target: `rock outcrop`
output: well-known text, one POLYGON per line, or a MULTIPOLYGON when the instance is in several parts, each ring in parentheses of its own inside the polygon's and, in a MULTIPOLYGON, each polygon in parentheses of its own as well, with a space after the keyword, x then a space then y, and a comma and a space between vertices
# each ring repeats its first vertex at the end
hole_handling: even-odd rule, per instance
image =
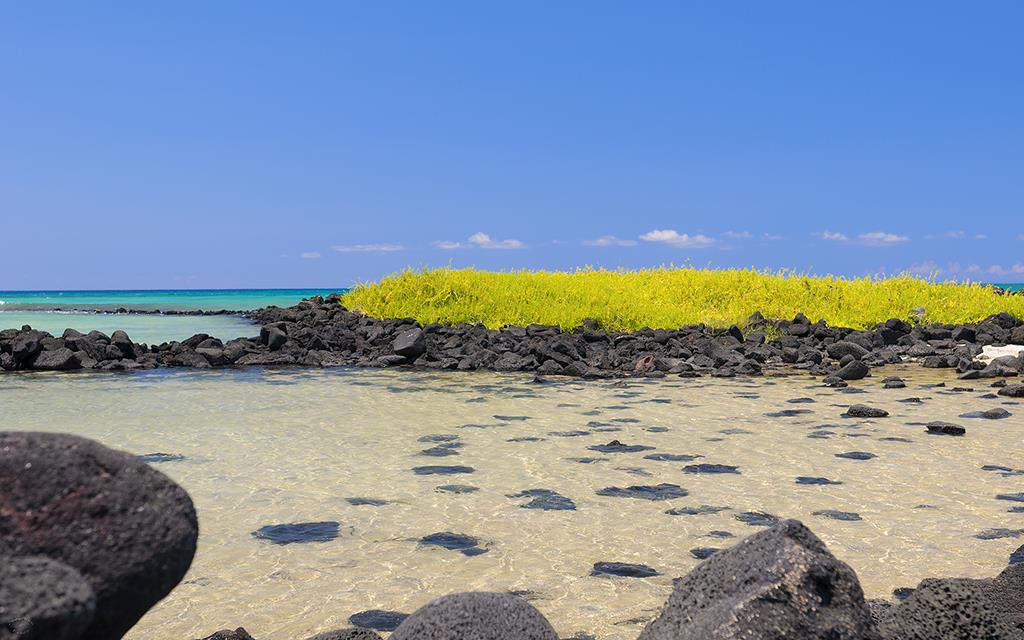
MULTIPOLYGON (((541 374, 599 378, 678 375, 683 377, 757 375, 768 369, 791 368, 826 377, 835 387, 870 375, 872 367, 919 360, 924 367, 955 369, 965 379, 1018 376, 1024 372, 1024 359, 1007 355, 988 362, 977 359, 986 345, 1003 344, 1024 328, 1024 322, 1007 314, 997 314, 974 325, 913 325, 894 318, 865 331, 830 326, 823 322, 811 323, 804 315, 790 320, 768 321, 756 313, 745 327, 714 328, 699 324, 673 329, 643 329, 631 332, 605 331, 590 322, 569 331, 548 325, 510 326, 497 330, 478 325, 423 325, 410 318, 378 320, 341 307, 338 296, 309 298, 288 309, 270 307, 243 314, 254 321, 256 337, 235 339, 226 343, 202 333, 183 341, 149 345, 134 342, 121 330, 109 336, 96 331, 84 335, 69 328, 60 338, 29 328, 0 330, 0 370, 125 370, 160 367, 293 366, 316 367, 339 366, 378 367, 407 366, 429 369, 527 371, 541 374), (779 336, 767 341, 767 330, 779 336)), ((1024 393, 1012 384, 1002 394, 1024 393)))
MULTIPOLYGON (((0 557, 44 556, 76 571, 92 590, 95 612, 82 637, 91 640, 118 640, 149 608, 169 593, 186 573, 195 551, 198 527, 193 504, 185 491, 162 473, 131 455, 74 435, 28 432, 0 432, 0 551, 0 557)), ((78 593, 74 577, 69 574, 66 584, 69 592, 78 593)))
POLYGON ((703 640, 713 638, 784 640, 800 638, 828 638, 834 640, 876 640, 878 636, 857 577, 851 568, 834 557, 820 540, 797 520, 786 520, 761 533, 749 537, 735 546, 712 555, 676 583, 672 594, 659 615, 640 633, 639 640, 703 640))

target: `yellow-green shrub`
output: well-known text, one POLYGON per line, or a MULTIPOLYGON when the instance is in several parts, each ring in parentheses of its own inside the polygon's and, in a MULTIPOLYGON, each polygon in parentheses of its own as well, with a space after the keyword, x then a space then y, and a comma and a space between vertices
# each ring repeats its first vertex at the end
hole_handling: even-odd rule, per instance
POLYGON ((423 323, 482 323, 491 328, 534 323, 576 327, 589 317, 608 329, 675 328, 686 324, 703 323, 715 326, 741 325, 756 310, 769 318, 790 318, 803 311, 813 322, 821 318, 831 325, 864 328, 893 317, 912 320, 914 308, 924 307, 927 321, 956 323, 977 321, 1002 310, 1024 318, 1024 296, 1006 296, 979 284, 937 283, 905 275, 887 278, 846 279, 832 276, 816 277, 796 273, 663 267, 637 271, 580 270, 572 272, 523 271, 497 272, 447 268, 419 271, 406 270, 377 282, 358 285, 342 298, 344 306, 381 318, 412 317, 423 323))

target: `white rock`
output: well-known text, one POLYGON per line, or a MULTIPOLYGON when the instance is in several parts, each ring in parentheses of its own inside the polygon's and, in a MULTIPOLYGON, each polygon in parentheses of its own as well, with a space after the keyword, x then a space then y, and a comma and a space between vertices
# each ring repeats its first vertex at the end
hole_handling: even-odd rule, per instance
POLYGON ((982 352, 976 359, 982 361, 987 362, 999 357, 1006 356, 1020 356, 1024 350, 1024 345, 1008 345, 1000 347, 985 345, 982 350, 982 352))

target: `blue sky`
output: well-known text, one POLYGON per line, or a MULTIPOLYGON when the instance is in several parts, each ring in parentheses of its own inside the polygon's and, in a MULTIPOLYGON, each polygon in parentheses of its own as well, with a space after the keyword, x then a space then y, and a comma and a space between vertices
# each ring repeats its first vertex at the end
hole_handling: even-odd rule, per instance
POLYGON ((0 19, 0 289, 342 286, 412 266, 469 265, 492 269, 655 266, 665 263, 791 269, 850 275, 906 271, 991 281, 1024 281, 1024 38, 1024 4, 907 2, 528 2, 430 2, 7 3, 0 19))

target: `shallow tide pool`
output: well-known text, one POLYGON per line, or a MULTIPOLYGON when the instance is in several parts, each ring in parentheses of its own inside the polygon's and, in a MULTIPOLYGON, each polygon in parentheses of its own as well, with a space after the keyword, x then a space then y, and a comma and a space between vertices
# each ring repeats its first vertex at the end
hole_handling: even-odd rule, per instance
POLYGON ((759 529, 764 514, 801 519, 857 571, 868 597, 882 597, 931 576, 985 577, 1002 570, 1024 531, 1024 504, 995 498, 1024 491, 1024 428, 1024 404, 990 395, 989 381, 957 382, 951 375, 911 368, 886 371, 841 391, 807 377, 532 383, 532 376, 368 370, 289 370, 151 371, 127 374, 21 374, 0 376, 3 428, 72 432, 139 454, 170 453, 184 458, 154 464, 188 489, 198 509, 201 531, 198 552, 186 580, 129 633, 128 639, 177 640, 202 637, 220 628, 243 626, 259 640, 292 640, 347 625, 348 616, 370 608, 410 612, 437 596, 462 590, 522 591, 565 638, 581 631, 608 640, 633 639, 671 592, 671 581, 700 563, 690 550, 727 547, 759 529), (266 525, 337 520, 337 539, 278 546, 251 534, 266 525), (639 563, 659 571, 648 579, 590 575, 596 562, 639 563), (471 554, 419 543, 423 537, 441 532, 467 534, 479 542, 471 554), (664 501, 620 496, 623 488, 675 484, 664 501), (928 436, 923 424, 934 419, 965 425, 966 437, 928 436), (540 494, 509 497, 536 488, 557 492, 559 510, 522 508, 540 494), (869 420, 841 417, 852 402, 887 409, 891 417, 869 420), (996 421, 960 415, 1001 406, 1013 415, 996 421), (469 473, 419 475, 414 467, 467 466, 469 473), (895 373, 907 379, 906 389, 882 389, 881 378, 895 373))

